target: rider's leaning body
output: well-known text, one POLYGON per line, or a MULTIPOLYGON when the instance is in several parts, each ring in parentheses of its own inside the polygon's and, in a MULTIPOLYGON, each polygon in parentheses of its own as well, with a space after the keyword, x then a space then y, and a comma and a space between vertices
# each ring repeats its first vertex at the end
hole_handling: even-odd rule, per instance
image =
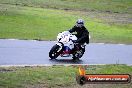
POLYGON ((71 33, 76 32, 77 34, 76 33, 77 40, 72 42, 82 44, 87 43, 88 45, 89 41, 89 33, 85 26, 84 25, 84 21, 82 19, 78 19, 75 26, 70 29, 69 32, 71 33))

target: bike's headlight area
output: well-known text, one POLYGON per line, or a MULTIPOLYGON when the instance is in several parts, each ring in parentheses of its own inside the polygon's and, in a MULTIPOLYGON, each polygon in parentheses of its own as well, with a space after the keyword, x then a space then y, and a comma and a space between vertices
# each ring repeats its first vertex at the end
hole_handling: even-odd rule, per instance
POLYGON ((69 41, 69 37, 64 37, 66 38, 62 38, 60 41, 64 43, 68 43, 69 41))
POLYGON ((61 33, 59 33, 57 37, 57 41, 67 43, 65 42, 69 42, 69 35, 65 35, 61 33))
POLYGON ((72 33, 66 32, 61 32, 63 33, 59 33, 57 37, 57 41, 59 42, 66 43, 70 42, 72 40, 77 40, 77 37, 76 36, 71 34, 72 33))

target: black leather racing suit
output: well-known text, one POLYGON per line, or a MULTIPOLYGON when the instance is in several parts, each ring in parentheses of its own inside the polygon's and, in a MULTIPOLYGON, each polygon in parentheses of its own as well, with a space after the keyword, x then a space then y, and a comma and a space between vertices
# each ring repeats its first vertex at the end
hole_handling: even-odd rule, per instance
POLYGON ((89 33, 87 29, 83 26, 81 28, 76 26, 76 25, 71 29, 69 31, 70 33, 77 32, 76 36, 77 38, 76 44, 77 43, 82 44, 87 43, 88 45, 89 41, 89 33))

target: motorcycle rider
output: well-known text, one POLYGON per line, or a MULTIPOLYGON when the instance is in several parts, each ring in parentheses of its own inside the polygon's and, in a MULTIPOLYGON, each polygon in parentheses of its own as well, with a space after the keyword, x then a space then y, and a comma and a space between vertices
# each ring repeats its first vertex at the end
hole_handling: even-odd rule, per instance
MULTIPOLYGON (((75 41, 72 42, 74 43, 78 43, 80 46, 86 44, 84 43, 89 44, 89 32, 84 25, 84 21, 82 19, 78 19, 76 22, 76 25, 69 30, 70 33, 76 32, 78 34, 75 34, 77 38, 77 40, 75 41)), ((83 48, 81 47, 83 50, 84 53, 85 51, 85 45, 83 48)))

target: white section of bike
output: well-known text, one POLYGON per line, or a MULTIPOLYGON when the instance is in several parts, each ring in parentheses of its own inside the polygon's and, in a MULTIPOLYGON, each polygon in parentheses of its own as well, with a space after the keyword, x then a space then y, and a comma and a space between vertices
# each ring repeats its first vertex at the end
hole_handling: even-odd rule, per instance
MULTIPOLYGON (((74 47, 74 42, 73 44, 72 40, 77 40, 77 38, 74 34, 73 36, 69 31, 66 31, 59 33, 57 37, 58 44, 59 42, 60 42, 64 44, 64 46, 67 46, 71 49, 75 48, 74 47)), ((56 45, 61 45, 59 44, 56 45)))

